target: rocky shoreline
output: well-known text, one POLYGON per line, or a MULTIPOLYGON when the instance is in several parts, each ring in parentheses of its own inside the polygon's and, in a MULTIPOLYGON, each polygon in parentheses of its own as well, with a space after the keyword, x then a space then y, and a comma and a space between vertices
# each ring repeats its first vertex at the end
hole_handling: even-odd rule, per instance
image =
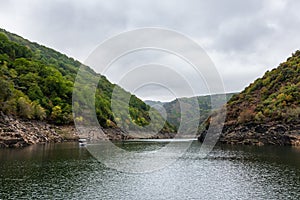
MULTIPOLYGON (((265 145, 278 145, 283 146, 285 145, 300 146, 300 124, 297 122, 287 124, 285 123, 280 123, 272 122, 274 123, 258 124, 254 123, 250 123, 234 125, 224 125, 222 133, 218 141, 219 143, 224 144, 233 144, 254 145, 260 146, 265 145)), ((207 130, 204 130, 197 139, 202 143, 207 133, 207 130)))
POLYGON ((27 121, 4 115, 1 112, 0 117, 0 148, 7 148, 24 147, 33 144, 41 143, 58 142, 62 142, 68 140, 76 140, 77 138, 75 134, 71 136, 66 137, 67 134, 64 133, 64 129, 69 129, 69 127, 59 127, 42 122, 38 121, 27 121))
POLYGON ((134 139, 167 139, 175 137, 176 133, 167 133, 161 132, 157 133, 151 132, 144 132, 136 131, 128 133, 119 128, 115 127, 116 128, 109 128, 103 129, 99 127, 82 127, 78 126, 79 132, 75 134, 77 134, 79 138, 85 138, 90 141, 101 141, 105 140, 118 141, 134 139))
MULTIPOLYGON (((0 113, 0 148, 15 148, 28 146, 33 144, 50 143, 52 142, 57 143, 68 141, 76 141, 81 137, 90 138, 96 140, 117 140, 115 141, 134 139, 161 139, 172 138, 176 135, 173 133, 148 133, 136 132, 133 134, 129 134, 117 128, 104 129, 99 131, 99 128, 93 128, 85 129, 85 134, 79 134, 74 126, 57 126, 49 124, 45 122, 30 120, 26 121, 9 116, 0 113)), ((259 146, 264 145, 287 145, 300 146, 300 123, 296 122, 287 124, 285 123, 274 123, 259 124, 251 123, 233 125, 225 124, 221 135, 218 140, 218 143, 225 144, 232 144, 255 145, 259 146)), ((204 130, 197 139, 202 143, 206 135, 208 130, 204 130)))
POLYGON ((91 128, 85 129, 83 134, 79 134, 76 129, 73 125, 63 126, 57 126, 44 122, 32 120, 24 120, 9 116, 0 113, 0 148, 14 148, 25 147, 33 144, 54 143, 59 143, 69 141, 78 141, 78 139, 82 137, 84 138, 93 137, 90 139, 99 140, 116 140, 114 141, 133 139, 160 139, 171 138, 175 135, 171 133, 160 133, 156 134, 146 133, 141 133, 129 134, 117 128, 101 129, 99 132, 99 128, 91 128))

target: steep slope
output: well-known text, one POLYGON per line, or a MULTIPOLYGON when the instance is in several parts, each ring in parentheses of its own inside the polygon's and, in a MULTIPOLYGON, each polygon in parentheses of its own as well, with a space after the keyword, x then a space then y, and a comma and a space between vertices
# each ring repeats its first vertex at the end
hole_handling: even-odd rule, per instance
MULTIPOLYGON (((0 112, 18 119, 25 120, 32 120, 45 121, 52 124, 59 125, 68 125, 73 124, 72 107, 72 98, 73 86, 76 75, 81 63, 54 50, 38 44, 29 41, 19 36, 0 29, 0 112)), ((142 127, 148 125, 151 121, 148 111, 151 108, 138 98, 115 85, 111 83, 103 76, 96 73, 89 67, 85 67, 87 74, 82 78, 91 79, 96 79, 101 76, 100 82, 98 84, 95 99, 96 112, 99 122, 102 127, 112 129, 116 128, 116 121, 110 107, 110 101, 113 89, 118 87, 120 92, 120 97, 128 95, 131 95, 129 106, 130 115, 123 116, 123 118, 119 120, 129 126, 136 124, 142 127)), ((173 132, 176 130, 167 121, 160 132, 173 132)), ((156 117, 163 120, 157 112, 156 117)), ((85 120, 78 116, 78 120, 85 120)), ((85 94, 80 94, 83 98, 85 94)))
MULTIPOLYGON (((227 104, 227 115, 220 141, 224 143, 230 143, 253 144, 260 145, 267 144, 290 145, 295 145, 300 144, 300 87, 300 51, 296 51, 286 62, 282 63, 276 68, 271 71, 266 72, 264 76, 258 79, 247 87, 239 94, 233 96, 227 104)), ((207 124, 213 119, 217 117, 215 115, 207 121, 207 124)), ((200 136, 200 140, 204 139, 200 136)))

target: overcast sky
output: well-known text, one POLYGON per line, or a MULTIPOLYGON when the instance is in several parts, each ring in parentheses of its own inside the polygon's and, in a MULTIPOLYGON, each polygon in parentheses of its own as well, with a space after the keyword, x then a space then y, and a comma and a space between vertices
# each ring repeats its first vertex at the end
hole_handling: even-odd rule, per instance
MULTIPOLYGON (((257 78, 263 75, 265 71, 274 68, 281 62, 285 61, 288 56, 300 47, 300 1, 294 0, 250 0, 246 1, 236 0, 142 0, 104 0, 96 1, 88 0, 84 1, 78 0, 69 1, 61 0, 21 0, 1 0, 0 13, 0 27, 31 40, 55 49, 83 62, 98 45, 106 39, 121 32, 143 27, 160 27, 174 30, 188 36, 194 40, 205 50, 216 66, 224 82, 225 90, 229 92, 234 91, 240 91, 246 86, 257 78)), ((139 98, 148 99, 169 100, 170 97, 164 97, 163 93, 154 92, 154 87, 147 87, 138 94, 139 98)), ((107 78, 114 81, 114 73, 109 73, 107 78)))

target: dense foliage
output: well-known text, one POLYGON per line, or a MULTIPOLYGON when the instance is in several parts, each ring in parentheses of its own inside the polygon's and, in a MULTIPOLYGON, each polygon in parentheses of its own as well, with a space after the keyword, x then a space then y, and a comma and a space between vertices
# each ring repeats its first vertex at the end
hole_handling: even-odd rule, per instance
POLYGON ((227 123, 245 123, 249 122, 264 123, 272 121, 293 122, 299 120, 300 116, 300 51, 296 51, 286 62, 282 63, 276 68, 271 71, 266 72, 264 76, 258 79, 239 94, 235 95, 229 102, 227 108, 227 123))
MULTIPOLYGON (((72 97, 73 87, 77 72, 81 63, 54 50, 29 41, 6 31, 0 28, 0 111, 6 114, 13 115, 26 119, 46 120, 49 122, 57 124, 68 124, 73 123, 72 108, 72 97)), ((110 101, 113 89, 118 86, 111 83, 102 75, 98 84, 95 99, 96 114, 101 126, 106 128, 116 126, 116 122, 123 123, 127 126, 131 126, 133 123, 142 126, 148 125, 151 120, 148 112, 150 108, 144 102, 120 88, 120 96, 130 95, 129 111, 129 115, 122 115, 122 118, 115 119, 111 109, 110 101)), ((93 79, 97 80, 101 76, 95 73, 92 69, 86 66, 86 79, 93 79)), ((162 131, 169 132, 175 132, 174 128, 166 122, 162 131)), ((86 98, 83 91, 79 98, 86 98)), ((156 117, 162 120, 162 117, 156 112, 156 117)), ((80 116, 76 116, 76 120, 84 120, 80 116)), ((83 90, 87 85, 82 85, 83 90)))

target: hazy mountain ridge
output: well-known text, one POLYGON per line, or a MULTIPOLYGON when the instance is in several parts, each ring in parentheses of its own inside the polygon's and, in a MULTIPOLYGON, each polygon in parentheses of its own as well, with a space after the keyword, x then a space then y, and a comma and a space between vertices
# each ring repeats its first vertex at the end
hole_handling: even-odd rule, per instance
MULTIPOLYGON (((191 97, 184 97, 176 99, 170 102, 153 101, 148 100, 144 101, 150 106, 155 106, 154 108, 161 112, 165 112, 166 116, 166 120, 172 124, 178 129, 181 123, 181 114, 188 116, 197 116, 199 115, 198 111, 200 111, 199 131, 202 129, 203 122, 207 119, 212 112, 211 101, 213 98, 215 102, 221 101, 225 101, 225 97, 228 101, 235 93, 228 93, 224 95, 222 94, 207 95, 203 96, 191 97), (180 105, 185 106, 184 113, 181 113, 181 108, 180 105), (198 105, 199 110, 195 109, 198 105)), ((184 130, 186 130, 188 136, 193 131, 189 129, 189 124, 195 123, 196 118, 194 120, 190 117, 191 120, 185 124, 184 130)))

